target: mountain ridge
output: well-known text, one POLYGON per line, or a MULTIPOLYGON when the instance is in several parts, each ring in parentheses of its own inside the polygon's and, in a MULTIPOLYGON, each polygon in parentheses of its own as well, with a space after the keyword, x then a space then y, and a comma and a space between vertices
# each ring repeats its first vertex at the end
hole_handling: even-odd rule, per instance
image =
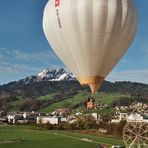
MULTIPOLYGON (((32 96, 34 95, 34 91, 36 95, 37 94, 46 95, 47 92, 57 91, 61 91, 66 88, 67 88, 67 90, 71 89, 78 90, 85 90, 90 91, 88 86, 83 87, 81 86, 72 73, 66 71, 62 68, 51 69, 51 70, 47 68, 41 72, 33 76, 30 76, 20 80, 8 83, 9 84, 0 85, 0 96, 5 92, 6 94, 17 93, 22 95, 21 91, 22 93, 23 91, 23 96, 25 91, 28 91, 27 96, 32 96), (39 94, 37 91, 41 92, 39 94), (32 91, 32 92, 30 91, 31 89, 32 91)), ((104 81, 99 90, 99 91, 112 92, 132 93, 133 92, 143 93, 148 93, 148 84, 126 81, 121 81, 114 82, 104 81)))
MULTIPOLYGON (((51 70, 48 68, 46 68, 46 69, 36 75, 27 77, 26 78, 21 80, 22 81, 23 81, 25 85, 33 82, 49 81, 68 81, 75 80, 74 75, 71 73, 64 70, 64 68, 60 68, 52 69, 51 70)), ((18 83, 20 81, 19 79, 18 83)))
MULTIPOLYGON (((36 75, 32 75, 27 77, 26 78, 15 81, 10 82, 6 84, 0 85, 0 87, 2 87, 10 84, 14 84, 18 83, 19 84, 23 84, 25 85, 34 83, 38 82, 47 81, 77 81, 77 80, 73 74, 69 72, 68 72, 63 68, 59 68, 51 69, 47 68, 37 74, 36 75)), ((139 82, 123 81, 117 81, 113 82, 107 81, 113 84, 120 83, 132 83, 144 85, 148 85, 148 84, 143 83, 139 82)))
MULTIPOLYGON (((0 87, 0 110, 9 110, 13 109, 18 108, 18 110, 38 110, 51 105, 55 103, 61 102, 68 99, 72 98, 78 94, 92 95, 91 94, 91 92, 88 86, 81 86, 71 73, 65 72, 65 70, 61 69, 52 69, 54 70, 45 69, 45 70, 38 74, 34 76, 27 77, 27 78, 5 84, 1 86, 0 87), (39 97, 45 96, 44 98, 50 94, 51 98, 47 100, 38 100, 39 97)), ((99 92, 102 92, 106 94, 111 93, 115 93, 124 94, 130 96, 131 100, 127 99, 127 102, 132 102, 130 101, 134 99, 132 98, 138 98, 136 100, 144 102, 148 102, 148 86, 147 84, 132 82, 115 82, 113 83, 108 81, 104 81, 99 90, 99 92)), ((82 95, 82 100, 84 100, 83 96, 82 95)), ((80 104, 76 104, 77 107, 80 104)))
POLYGON ((63 68, 60 68, 52 69, 47 68, 45 69, 39 73, 38 74, 29 76, 23 79, 22 79, 15 81, 10 82, 6 84, 0 85, 0 87, 1 87, 11 84, 19 84, 23 85, 23 84, 25 85, 34 83, 44 81, 75 81, 76 79, 72 73, 68 72, 63 68))

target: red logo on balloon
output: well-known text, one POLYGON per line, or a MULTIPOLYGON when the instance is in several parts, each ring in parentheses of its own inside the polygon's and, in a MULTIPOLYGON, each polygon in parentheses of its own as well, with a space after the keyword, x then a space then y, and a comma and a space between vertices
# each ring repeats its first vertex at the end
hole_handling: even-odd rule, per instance
POLYGON ((60 4, 60 0, 55 0, 55 7, 58 7, 60 4))

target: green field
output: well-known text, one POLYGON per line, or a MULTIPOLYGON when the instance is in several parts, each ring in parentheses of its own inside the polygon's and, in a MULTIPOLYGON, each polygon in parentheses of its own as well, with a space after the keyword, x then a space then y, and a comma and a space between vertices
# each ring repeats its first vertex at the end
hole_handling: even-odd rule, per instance
POLYGON ((49 100, 53 98, 56 94, 57 93, 53 93, 43 96, 38 97, 37 100, 41 100, 41 101, 45 100, 49 100))
POLYGON ((80 134, 71 132, 57 131, 36 130, 31 130, 29 127, 23 126, 0 126, 0 148, 95 148, 96 145, 101 143, 102 144, 108 144, 108 146, 110 146, 116 144, 123 144, 122 140, 113 136, 96 136, 80 134))
MULTIPOLYGON (((90 97, 90 94, 85 92, 86 93, 82 92, 79 92, 78 94, 70 98, 68 98, 65 100, 60 102, 54 103, 51 105, 46 107, 41 110, 43 112, 51 112, 55 110, 60 108, 64 108, 68 106, 68 107, 73 106, 81 102, 82 101, 84 101, 86 97, 87 98, 89 95, 90 97)), ((110 105, 113 101, 119 99, 121 97, 129 97, 129 95, 116 93, 106 93, 100 92, 96 94, 95 97, 95 102, 97 103, 101 103, 110 105)), ((43 96, 42 97, 43 99, 43 96)))
POLYGON ((67 105, 69 107, 74 105, 78 103, 81 103, 79 102, 87 96, 88 95, 84 93, 80 93, 70 98, 67 98, 66 100, 55 103, 52 104, 52 105, 45 107, 47 108, 42 109, 42 112, 50 112, 60 108, 65 108, 67 105))

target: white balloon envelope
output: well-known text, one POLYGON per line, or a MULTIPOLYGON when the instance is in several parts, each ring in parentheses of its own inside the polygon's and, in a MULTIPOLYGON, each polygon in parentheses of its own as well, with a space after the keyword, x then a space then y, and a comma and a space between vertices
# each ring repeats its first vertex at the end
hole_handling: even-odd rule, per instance
POLYGON ((105 78, 122 57, 132 42, 135 36, 137 28, 137 15, 135 7, 134 0, 49 0, 46 6, 44 11, 43 22, 43 28, 47 39, 49 43, 55 52, 64 63, 73 73, 77 78, 79 82, 83 85, 88 85, 91 87, 92 93, 95 93, 105 78))

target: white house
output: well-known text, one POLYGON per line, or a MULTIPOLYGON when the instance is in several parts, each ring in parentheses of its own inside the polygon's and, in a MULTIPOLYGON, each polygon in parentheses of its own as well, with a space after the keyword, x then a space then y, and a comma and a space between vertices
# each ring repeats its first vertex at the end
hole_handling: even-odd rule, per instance
POLYGON ((24 112, 26 113, 20 112, 21 113, 14 112, 10 112, 9 114, 8 112, 7 118, 9 123, 14 123, 12 124, 19 123, 34 123, 36 120, 36 115, 31 113, 28 113, 24 112))
POLYGON ((130 114, 130 116, 128 116, 127 121, 128 122, 142 121, 143 119, 143 117, 139 114, 130 114))
POLYGON ((7 116, 8 122, 11 123, 15 124, 18 120, 23 120, 23 115, 21 114, 12 114, 11 116, 11 114, 7 116))
POLYGON ((41 117, 37 117, 37 124, 41 124, 39 123, 46 124, 48 123, 53 124, 57 124, 55 125, 59 124, 59 118, 58 117, 44 116, 39 116, 41 117))
POLYGON ((118 123, 122 120, 126 120, 128 122, 144 122, 148 123, 148 118, 144 118, 142 115, 138 114, 137 113, 128 115, 127 113, 120 113, 120 115, 118 119, 112 119, 111 122, 114 123, 118 123))
POLYGON ((127 122, 147 122, 148 124, 148 119, 144 119, 143 116, 142 116, 139 114, 131 114, 129 117, 128 115, 127 122))

